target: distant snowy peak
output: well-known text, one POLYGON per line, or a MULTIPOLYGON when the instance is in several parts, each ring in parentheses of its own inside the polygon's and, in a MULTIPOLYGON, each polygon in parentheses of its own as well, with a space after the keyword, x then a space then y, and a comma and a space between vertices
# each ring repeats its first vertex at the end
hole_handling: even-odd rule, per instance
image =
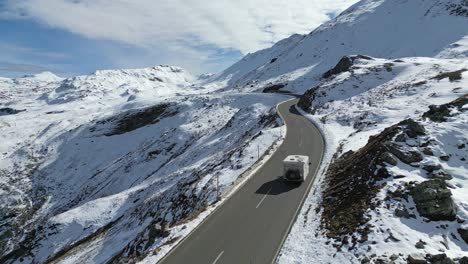
POLYGON ((363 0, 354 5, 335 18, 316 29, 306 36, 296 35, 281 41, 270 48, 246 56, 241 60, 215 77, 212 81, 222 83, 225 89, 233 89, 245 91, 260 91, 269 86, 277 84, 285 84, 283 90, 287 90, 300 93, 317 84, 321 79, 321 75, 332 67, 344 56, 352 54, 363 54, 375 57, 391 59, 406 57, 430 57, 459 58, 466 55, 468 44, 465 38, 468 34, 468 4, 466 0, 441 0, 437 1, 415 0, 363 0))
POLYGON ((173 79, 174 77, 186 79, 187 83, 193 81, 194 77, 188 72, 184 69, 176 66, 170 66, 160 65, 153 67, 149 68, 131 69, 125 69, 99 70, 90 75, 87 75, 87 77, 92 78, 94 77, 99 78, 110 78, 114 77, 118 78, 123 77, 134 77, 146 79, 157 78, 164 78, 173 79))
POLYGON ((181 68, 172 66, 156 66, 151 68, 133 69, 105 70, 100 70, 90 75, 78 76, 66 79, 62 82, 60 86, 50 93, 45 96, 47 103, 58 104, 84 99, 112 100, 119 98, 129 101, 139 98, 143 99, 149 96, 163 96, 187 93, 194 89, 192 85, 195 78, 192 74, 181 68))
POLYGON ((62 78, 49 71, 45 71, 37 74, 27 75, 22 76, 24 77, 18 78, 19 79, 32 81, 45 82, 58 82, 63 80, 65 78, 62 78))

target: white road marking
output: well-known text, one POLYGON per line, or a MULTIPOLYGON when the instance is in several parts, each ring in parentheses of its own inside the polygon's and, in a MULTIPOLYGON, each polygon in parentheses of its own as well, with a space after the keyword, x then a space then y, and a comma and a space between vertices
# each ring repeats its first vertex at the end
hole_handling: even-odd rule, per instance
POLYGON ((220 259, 224 252, 225 251, 221 251, 219 255, 217 257, 212 264, 216 264, 219 259, 220 259))
POLYGON ((271 190, 272 188, 271 186, 270 188, 260 201, 257 205, 256 208, 257 209, 265 199, 271 190))

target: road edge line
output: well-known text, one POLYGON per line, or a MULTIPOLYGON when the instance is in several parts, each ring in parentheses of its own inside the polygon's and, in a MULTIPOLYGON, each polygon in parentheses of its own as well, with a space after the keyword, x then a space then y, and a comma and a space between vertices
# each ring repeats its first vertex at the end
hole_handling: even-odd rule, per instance
MULTIPOLYGON (((276 151, 266 159, 264 163, 259 165, 255 170, 251 171, 244 181, 240 182, 236 188, 232 189, 228 196, 219 204, 199 223, 183 238, 178 242, 162 257, 155 263, 158 264, 163 261, 174 251, 186 240, 203 224, 207 221, 210 216, 211 216, 222 207, 222 205, 226 202, 240 189, 248 182, 252 179, 253 175, 265 165, 275 153, 276 151)), ((286 138, 287 130, 286 121, 278 110, 279 105, 287 102, 293 100, 298 99, 294 97, 293 98, 280 102, 275 106, 276 111, 284 124, 285 129, 285 133, 284 138, 286 138)), ((284 139, 279 146, 275 149, 277 150, 284 144, 284 139)), ((246 170, 246 171, 250 168, 254 166, 254 163, 253 165, 246 170)), ((276 254, 275 257, 276 259, 276 254)))

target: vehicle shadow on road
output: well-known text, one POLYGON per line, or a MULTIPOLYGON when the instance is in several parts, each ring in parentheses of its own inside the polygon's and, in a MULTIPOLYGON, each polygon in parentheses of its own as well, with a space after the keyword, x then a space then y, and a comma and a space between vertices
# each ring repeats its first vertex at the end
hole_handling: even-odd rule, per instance
POLYGON ((270 181, 264 183, 255 193, 259 194, 278 195, 292 190, 297 188, 302 184, 300 183, 288 182, 283 179, 284 178, 278 177, 270 181))

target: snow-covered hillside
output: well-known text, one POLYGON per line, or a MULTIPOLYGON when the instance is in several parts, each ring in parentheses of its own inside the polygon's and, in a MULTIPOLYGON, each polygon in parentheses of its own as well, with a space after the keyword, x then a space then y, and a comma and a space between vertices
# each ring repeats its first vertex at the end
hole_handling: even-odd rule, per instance
MULTIPOLYGON (((302 96, 299 105, 310 113, 309 117, 322 128, 327 139, 328 151, 326 161, 334 160, 308 198, 279 258, 280 263, 306 262, 313 257, 319 262, 331 261, 348 263, 390 261, 397 263, 407 263, 408 255, 424 257, 428 254, 435 255, 443 253, 454 259, 466 256, 468 246, 459 230, 464 228, 468 217, 468 209, 466 193, 468 167, 466 149, 457 147, 465 144, 468 127, 466 120, 467 100, 458 107, 450 106, 447 122, 435 122, 422 116, 428 111, 430 105, 444 105, 468 94, 468 61, 464 59, 425 58, 411 57, 392 60, 372 58, 365 56, 350 56, 342 59, 327 75, 332 74, 302 96), (453 218, 442 220, 428 217, 421 208, 413 202, 412 189, 424 182, 439 177, 445 180, 457 211, 453 218), (389 131, 400 131, 389 127, 409 118, 416 119, 425 129, 421 136, 385 138, 389 131), (398 146, 399 152, 389 146, 398 146), (378 152, 388 148, 388 152, 378 152)), ((443 201, 436 200, 431 206, 442 205, 443 201)))
POLYGON ((375 57, 392 58, 423 56, 427 57, 466 56, 465 49, 467 42, 468 28, 467 23, 468 5, 465 0, 440 0, 436 1, 418 0, 413 1, 403 0, 362 0, 334 19, 324 24, 307 35, 294 35, 277 43, 273 47, 250 54, 221 73, 211 78, 208 86, 245 91, 260 91, 276 84, 285 85, 282 89, 301 94, 318 83, 323 73, 335 65, 342 56, 353 54, 364 54, 375 57))
POLYGON ((196 79, 181 68, 160 66, 147 69, 99 71, 91 75, 63 79, 46 74, 15 79, 0 78, 0 126, 2 143, 0 147, 0 262, 4 263, 24 261, 38 263, 50 260, 66 263, 89 262, 102 263, 114 258, 133 260, 157 253, 161 245, 170 245, 194 227, 189 222, 217 200, 216 186, 219 179, 220 193, 229 188, 247 168, 257 161, 257 147, 263 154, 276 141, 281 140, 281 128, 273 107, 286 97, 257 94, 230 94, 208 95, 191 83, 196 79))

